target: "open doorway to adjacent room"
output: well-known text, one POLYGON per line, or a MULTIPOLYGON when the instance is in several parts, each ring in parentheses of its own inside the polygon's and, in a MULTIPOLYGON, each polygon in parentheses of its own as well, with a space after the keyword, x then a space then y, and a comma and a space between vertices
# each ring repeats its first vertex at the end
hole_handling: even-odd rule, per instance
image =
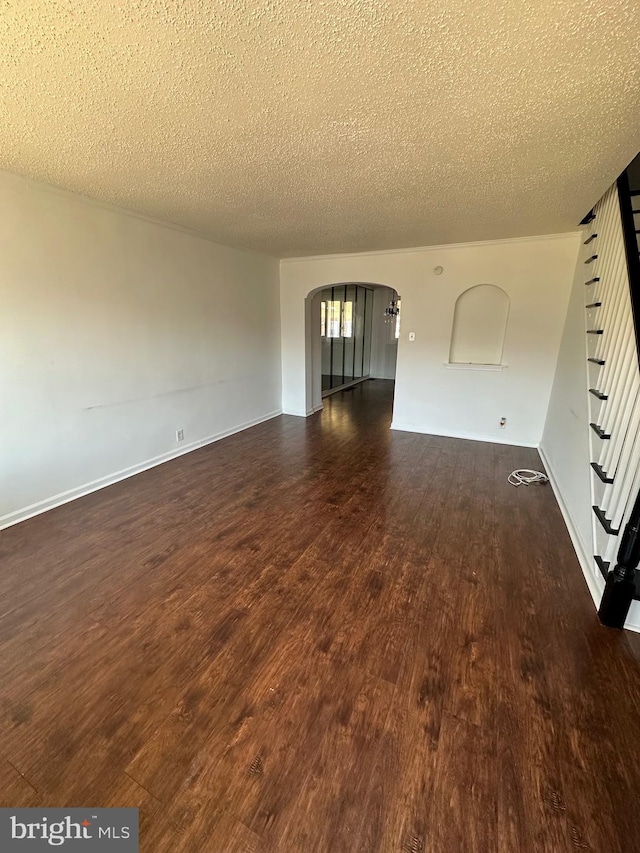
POLYGON ((401 322, 401 298, 393 288, 377 284, 355 282, 351 283, 338 283, 314 290, 308 297, 309 306, 307 332, 307 349, 310 359, 307 372, 307 382, 311 384, 312 412, 321 409, 323 399, 337 392, 346 390, 369 379, 395 380, 398 342, 401 322))

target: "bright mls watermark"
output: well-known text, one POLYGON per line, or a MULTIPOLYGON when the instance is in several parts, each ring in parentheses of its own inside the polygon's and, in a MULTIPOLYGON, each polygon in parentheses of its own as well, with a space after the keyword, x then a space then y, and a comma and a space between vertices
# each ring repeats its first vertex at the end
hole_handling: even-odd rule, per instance
POLYGON ((5 853, 39 853, 56 849, 80 853, 91 853, 95 850, 101 853, 138 853, 138 808, 73 808, 69 809, 57 808, 0 808, 0 852, 5 853))

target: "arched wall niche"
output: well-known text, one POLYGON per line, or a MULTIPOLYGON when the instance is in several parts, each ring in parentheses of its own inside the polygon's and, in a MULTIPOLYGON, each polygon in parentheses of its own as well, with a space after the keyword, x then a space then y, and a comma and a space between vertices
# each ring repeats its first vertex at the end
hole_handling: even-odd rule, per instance
POLYGON ((455 305, 449 356, 449 364, 501 365, 510 306, 510 300, 505 291, 495 285, 481 284, 472 287, 460 294, 455 305))

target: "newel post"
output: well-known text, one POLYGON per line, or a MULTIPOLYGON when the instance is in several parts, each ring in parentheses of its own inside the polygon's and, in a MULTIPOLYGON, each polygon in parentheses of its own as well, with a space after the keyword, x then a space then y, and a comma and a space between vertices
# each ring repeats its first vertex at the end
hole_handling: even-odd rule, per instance
POLYGON ((635 502, 631 515, 623 533, 615 567, 608 573, 604 591, 598 612, 599 620, 606 626, 616 628, 623 628, 632 601, 635 593, 635 572, 640 560, 640 493, 635 502))

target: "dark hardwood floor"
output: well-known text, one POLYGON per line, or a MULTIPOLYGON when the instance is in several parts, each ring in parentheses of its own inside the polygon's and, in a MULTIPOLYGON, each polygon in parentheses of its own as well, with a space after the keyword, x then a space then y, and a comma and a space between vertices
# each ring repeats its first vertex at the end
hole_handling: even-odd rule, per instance
POLYGON ((511 487, 505 477, 515 467, 541 467, 534 450, 389 431, 392 383, 375 381, 326 399, 324 412, 309 419, 280 417, 0 533, 0 806, 139 806, 144 853, 282 851, 288 853, 441 853, 592 850, 601 853, 640 851, 640 636, 600 627, 550 486, 511 487))

